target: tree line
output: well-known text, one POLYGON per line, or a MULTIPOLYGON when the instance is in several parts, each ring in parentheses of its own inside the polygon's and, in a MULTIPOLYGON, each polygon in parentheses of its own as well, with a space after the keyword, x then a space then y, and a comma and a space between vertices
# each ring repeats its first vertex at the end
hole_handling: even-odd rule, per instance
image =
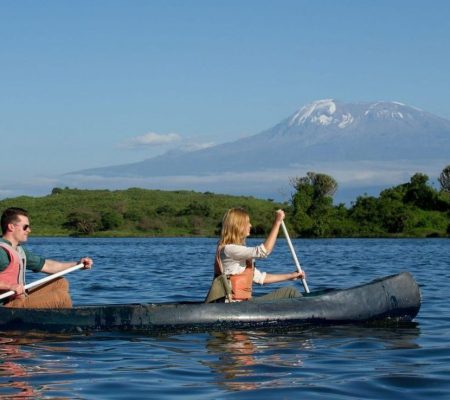
POLYGON ((54 188, 49 195, 41 197, 23 196, 0 201, 1 210, 13 206, 22 207, 30 210, 33 235, 52 236, 106 236, 113 237, 136 236, 216 236, 220 233, 222 215, 229 207, 244 207, 252 217, 252 235, 265 235, 270 231, 274 209, 283 208, 287 214, 286 222, 291 232, 297 237, 442 237, 450 235, 450 165, 443 170, 438 179, 441 188, 436 189, 430 184, 428 175, 420 173, 413 174, 409 182, 383 190, 378 197, 365 195, 360 196, 348 207, 343 204, 333 205, 333 196, 339 187, 334 178, 326 174, 309 172, 304 176, 290 179, 293 191, 290 201, 283 203, 251 197, 222 195, 208 192, 150 190, 137 188, 113 191, 107 190, 84 190, 67 188, 54 188))
POLYGON ((396 236, 419 237, 444 236, 450 235, 450 164, 441 173, 438 179, 441 189, 435 189, 430 185, 428 176, 422 173, 417 173, 412 176, 409 182, 383 190, 378 197, 365 195, 359 196, 352 204, 350 208, 346 208, 343 204, 333 205, 332 197, 337 189, 337 183, 332 177, 324 174, 310 172, 304 177, 293 179, 292 184, 295 189, 292 199, 292 214, 296 233, 301 236, 312 237, 331 237, 396 236))

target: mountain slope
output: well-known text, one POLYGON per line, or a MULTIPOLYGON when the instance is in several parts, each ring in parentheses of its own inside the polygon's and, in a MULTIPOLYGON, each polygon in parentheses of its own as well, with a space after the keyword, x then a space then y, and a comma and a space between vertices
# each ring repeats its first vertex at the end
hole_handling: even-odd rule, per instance
POLYGON ((322 162, 385 161, 394 162, 408 160, 412 162, 440 159, 447 159, 450 152, 450 121, 418 109, 396 102, 344 103, 328 99, 314 102, 303 107, 295 113, 270 129, 249 137, 197 151, 166 154, 132 164, 120 165, 79 171, 73 174, 112 177, 145 177, 187 175, 205 175, 244 171, 260 171, 270 169, 298 167, 307 164, 322 162))

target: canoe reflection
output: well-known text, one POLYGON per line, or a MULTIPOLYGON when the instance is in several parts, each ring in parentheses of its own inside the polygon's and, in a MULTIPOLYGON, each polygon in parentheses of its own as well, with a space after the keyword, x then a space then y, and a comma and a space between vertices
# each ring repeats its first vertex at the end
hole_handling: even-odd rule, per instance
POLYGON ((256 389, 262 387, 277 386, 281 377, 280 372, 276 373, 276 369, 284 366, 299 367, 303 365, 301 349, 311 348, 311 343, 308 339, 301 343, 297 342, 296 351, 292 352, 292 344, 280 337, 276 338, 273 334, 262 332, 230 331, 226 332, 216 332, 210 333, 211 337, 207 342, 207 352, 219 356, 216 362, 205 362, 215 373, 218 379, 217 383, 231 390, 243 391, 256 389))
POLYGON ((14 339, 0 337, 0 392, 2 393, 1 397, 10 399, 31 397, 35 398, 38 394, 32 386, 28 383, 26 378, 30 376, 29 372, 23 362, 25 360, 29 357, 29 353, 22 351, 20 345, 18 345, 14 339))
MULTIPOLYGON (((23 333, 12 333, 7 336, 0 336, 0 399, 42 398, 49 388, 44 384, 32 385, 37 375, 44 376, 53 376, 67 374, 71 371, 64 369, 57 364, 50 364, 39 362, 40 356, 36 355, 39 351, 43 350, 49 353, 56 353, 66 349, 63 347, 47 346, 45 342, 49 339, 49 335, 41 335, 37 333, 32 335, 28 334, 25 338, 23 333)), ((57 334, 51 337, 56 343, 59 337, 57 334)))
POLYGON ((265 388, 301 386, 308 385, 311 376, 307 372, 317 361, 322 356, 332 361, 334 354, 347 354, 350 359, 361 357, 363 360, 367 349, 382 351, 413 349, 420 347, 416 339, 420 336, 420 329, 414 322, 402 326, 392 327, 362 326, 340 326, 318 327, 289 332, 277 331, 270 332, 258 331, 251 332, 241 331, 216 332, 210 333, 206 345, 210 361, 204 363, 214 372, 216 384, 229 390, 236 391, 245 391, 265 388), (327 349, 330 342, 334 343, 333 349, 327 349), (321 355, 320 349, 325 350, 321 355))

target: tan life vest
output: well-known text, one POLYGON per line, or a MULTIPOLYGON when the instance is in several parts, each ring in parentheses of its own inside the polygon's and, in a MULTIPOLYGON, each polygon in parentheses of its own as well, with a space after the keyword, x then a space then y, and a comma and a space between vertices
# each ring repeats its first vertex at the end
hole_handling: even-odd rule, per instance
POLYGON ((229 277, 231 283, 233 300, 245 301, 251 299, 252 295, 252 290, 254 270, 252 261, 248 259, 245 270, 241 274, 231 275, 229 277))

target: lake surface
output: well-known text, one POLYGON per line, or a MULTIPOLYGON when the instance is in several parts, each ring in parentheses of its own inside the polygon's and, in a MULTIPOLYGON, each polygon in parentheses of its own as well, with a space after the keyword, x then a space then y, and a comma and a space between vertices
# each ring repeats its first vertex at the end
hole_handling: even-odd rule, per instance
MULTIPOLYGON (((276 331, 236 331, 154 336, 130 333, 99 333, 72 335, 60 335, 0 332, 0 398, 117 399, 149 398, 162 399, 363 399, 450 399, 450 241, 446 239, 334 239, 330 240, 293 240, 311 291, 326 287, 349 287, 383 276, 406 270, 414 275, 422 290, 422 307, 414 323, 390 328, 338 326, 276 331)), ((216 240, 195 238, 95 239, 51 238, 30 238, 28 248, 46 257, 62 260, 76 260, 85 255, 93 256, 95 263, 92 271, 78 271, 68 275, 74 304, 186 301, 203 299, 209 287, 216 240)), ((285 240, 279 239, 273 255, 258 264, 259 269, 273 273, 294 271, 295 267, 285 240)), ((256 296, 284 285, 280 283, 255 288, 256 296)), ((28 282, 41 278, 39 274, 27 273, 28 282)), ((249 244, 258 244, 260 240, 249 240, 249 244)))

